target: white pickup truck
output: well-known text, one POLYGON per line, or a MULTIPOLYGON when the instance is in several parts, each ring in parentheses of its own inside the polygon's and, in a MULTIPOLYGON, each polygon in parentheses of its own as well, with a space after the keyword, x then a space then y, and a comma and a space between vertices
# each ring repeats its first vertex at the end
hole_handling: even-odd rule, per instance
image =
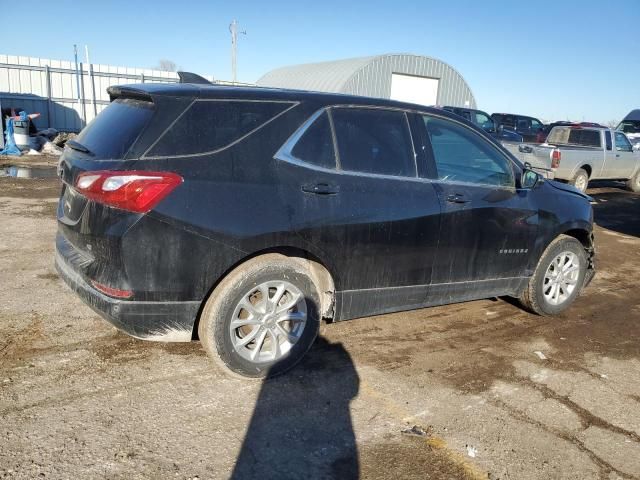
POLYGON ((524 144, 504 144, 506 148, 524 163, 528 162, 534 169, 542 170, 548 177, 569 182, 581 191, 585 191, 590 180, 602 179, 623 180, 627 182, 627 188, 635 192, 640 192, 640 152, 634 151, 630 142, 624 133, 611 129, 599 127, 569 126, 557 126, 551 130, 545 143, 540 145, 524 144))

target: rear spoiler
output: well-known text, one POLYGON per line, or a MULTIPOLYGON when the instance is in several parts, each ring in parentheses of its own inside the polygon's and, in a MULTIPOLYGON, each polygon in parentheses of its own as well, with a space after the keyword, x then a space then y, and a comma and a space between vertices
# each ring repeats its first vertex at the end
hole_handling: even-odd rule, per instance
POLYGON ((130 87, 122 86, 112 86, 107 88, 107 93, 109 94, 111 103, 115 100, 120 97, 124 97, 149 102, 153 101, 151 96, 149 93, 142 90, 130 87))
POLYGON ((181 71, 177 72, 181 83, 202 84, 209 85, 214 85, 212 82, 201 76, 194 73, 188 72, 181 71))

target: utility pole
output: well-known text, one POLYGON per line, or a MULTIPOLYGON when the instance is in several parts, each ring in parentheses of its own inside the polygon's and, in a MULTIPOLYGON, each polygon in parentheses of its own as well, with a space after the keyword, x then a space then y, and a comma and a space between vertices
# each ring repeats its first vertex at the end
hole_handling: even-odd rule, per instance
POLYGON ((237 83, 237 47, 238 33, 246 35, 246 31, 242 31, 238 32, 238 22, 234 19, 229 26, 229 30, 231 34, 231 45, 232 43, 231 54, 232 78, 233 83, 237 83))
POLYGON ((77 98, 79 104, 80 102, 81 97, 80 94, 80 74, 78 62, 78 54, 77 45, 75 44, 73 45, 74 49, 74 56, 75 64, 76 76, 77 94, 77 98))

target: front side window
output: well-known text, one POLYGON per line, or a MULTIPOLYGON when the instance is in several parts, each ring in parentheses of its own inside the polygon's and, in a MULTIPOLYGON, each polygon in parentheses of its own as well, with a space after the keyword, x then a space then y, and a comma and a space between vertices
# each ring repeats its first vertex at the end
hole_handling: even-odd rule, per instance
POLYGON ((625 135, 619 132, 615 133, 616 148, 620 151, 626 151, 630 152, 633 150, 631 144, 625 135))
POLYGON ((160 156, 193 155, 217 151, 241 139, 285 111, 294 104, 287 102, 255 101, 221 100, 198 100, 193 103, 175 122, 145 156, 160 156))
POLYGON ((406 117, 404 112, 369 108, 338 108, 331 111, 336 137, 341 169, 347 171, 399 176, 415 177, 417 174, 411 138, 406 117))
POLYGON ((531 119, 531 126, 532 130, 537 131, 541 129, 542 129, 543 125, 537 120, 535 119, 531 119))
POLYGON ((454 181, 508 187, 514 187, 514 179, 512 167, 508 159, 483 138, 463 126, 433 117, 423 116, 425 124, 431 142, 439 180, 454 181))
POLYGON ((475 112, 475 124, 481 128, 488 131, 494 129, 494 123, 492 119, 484 113, 480 112, 475 112))
POLYGON ((291 155, 300 160, 325 168, 336 168, 336 163, 335 154, 330 124, 327 113, 323 112, 305 131, 291 150, 291 155))

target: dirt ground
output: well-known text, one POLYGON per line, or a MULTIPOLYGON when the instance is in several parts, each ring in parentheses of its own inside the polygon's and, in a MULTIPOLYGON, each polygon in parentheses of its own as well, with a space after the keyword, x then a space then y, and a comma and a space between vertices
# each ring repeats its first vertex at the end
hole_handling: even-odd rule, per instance
POLYGON ((322 337, 302 364, 286 376, 262 383, 229 379, 214 368, 198 344, 166 344, 138 341, 116 331, 81 302, 57 277, 53 265, 57 180, 0 179, 0 478, 182 478, 415 478, 458 479, 640 478, 640 197, 611 184, 590 190, 595 202, 598 275, 570 310, 556 319, 530 315, 508 300, 489 300, 362 319, 322 327, 322 337))

